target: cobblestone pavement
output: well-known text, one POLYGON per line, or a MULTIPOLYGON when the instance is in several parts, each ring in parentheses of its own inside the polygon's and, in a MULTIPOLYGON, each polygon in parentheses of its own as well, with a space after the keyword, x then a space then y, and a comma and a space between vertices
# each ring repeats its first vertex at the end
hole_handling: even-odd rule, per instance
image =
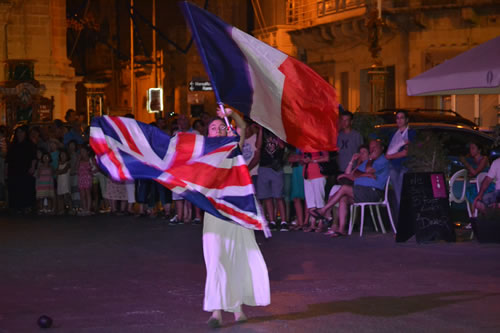
MULTIPOLYGON (((54 325, 45 332, 204 332, 209 314, 202 311, 205 272, 201 242, 201 226, 187 225, 168 227, 164 220, 143 218, 102 216, 86 217, 0 217, 0 332, 40 332, 36 322, 41 314, 53 317, 54 325)), ((244 324, 234 326, 230 314, 225 314, 223 332, 486 332, 500 332, 500 244, 483 244, 467 240, 455 243, 416 244, 414 240, 401 244, 394 243, 393 235, 368 232, 361 238, 357 235, 332 239, 318 233, 277 232, 267 241, 260 232, 256 236, 268 265, 271 282, 272 302, 270 306, 244 309, 251 320, 244 324)))

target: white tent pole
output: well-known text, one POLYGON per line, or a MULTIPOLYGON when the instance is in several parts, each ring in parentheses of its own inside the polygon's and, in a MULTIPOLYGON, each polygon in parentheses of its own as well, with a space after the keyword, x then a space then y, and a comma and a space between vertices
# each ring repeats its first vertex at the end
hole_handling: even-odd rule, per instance
POLYGON ((480 96, 479 94, 475 94, 474 97, 474 121, 478 126, 482 125, 480 123, 480 96))

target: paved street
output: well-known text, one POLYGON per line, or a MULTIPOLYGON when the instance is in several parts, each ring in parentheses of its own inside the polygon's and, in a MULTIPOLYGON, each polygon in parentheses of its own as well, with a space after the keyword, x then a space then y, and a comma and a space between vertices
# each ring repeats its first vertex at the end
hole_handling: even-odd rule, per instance
MULTIPOLYGON (((205 271, 202 253, 201 226, 185 225, 168 228, 163 220, 127 217, 10 217, 3 215, 0 219, 0 332, 41 332, 35 321, 43 313, 53 318, 55 326, 45 332, 204 332, 209 314, 202 311, 205 271)), ((250 321, 241 325, 233 325, 231 315, 225 314, 223 332, 500 332, 500 244, 482 244, 467 240, 452 244, 442 243, 419 245, 413 240, 403 244, 396 244, 391 234, 384 235, 368 232, 361 238, 357 235, 333 240, 316 233, 278 232, 268 241, 259 233, 257 238, 269 268, 273 304, 263 308, 245 308, 250 321)))

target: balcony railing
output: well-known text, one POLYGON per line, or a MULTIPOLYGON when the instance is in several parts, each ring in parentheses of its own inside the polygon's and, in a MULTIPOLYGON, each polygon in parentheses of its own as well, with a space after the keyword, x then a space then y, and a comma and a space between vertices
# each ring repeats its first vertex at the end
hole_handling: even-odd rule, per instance
POLYGON ((316 19, 331 15, 345 11, 363 7, 367 7, 367 3, 371 3, 377 0, 287 0, 287 9, 286 16, 287 24, 304 25, 313 25, 316 19))
MULTIPOLYGON (((329 16, 359 8, 377 8, 378 0, 286 0, 286 23, 303 27, 317 24, 318 20, 322 21, 321 19, 329 16)), ((451 8, 467 6, 480 7, 486 5, 499 5, 498 0, 381 0, 382 11, 420 10, 429 9, 451 8)))

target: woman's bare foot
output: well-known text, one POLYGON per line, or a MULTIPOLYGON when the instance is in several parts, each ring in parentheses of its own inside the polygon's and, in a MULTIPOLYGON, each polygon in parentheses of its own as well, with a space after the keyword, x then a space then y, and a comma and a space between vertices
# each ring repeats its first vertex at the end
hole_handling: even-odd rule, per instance
POLYGON ((247 317, 246 316, 243 312, 243 311, 239 312, 236 312, 234 313, 235 321, 239 323, 242 323, 247 321, 247 317))

